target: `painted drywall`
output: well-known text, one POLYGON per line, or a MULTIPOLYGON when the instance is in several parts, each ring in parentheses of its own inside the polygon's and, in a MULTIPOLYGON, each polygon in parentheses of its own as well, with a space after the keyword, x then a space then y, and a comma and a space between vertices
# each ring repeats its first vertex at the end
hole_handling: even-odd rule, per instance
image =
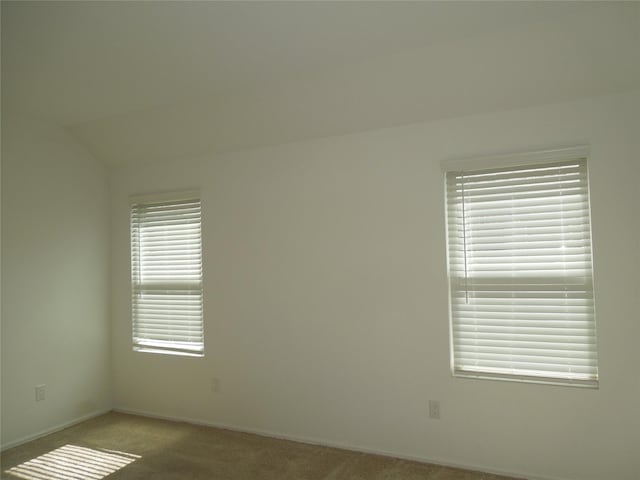
POLYGON ((114 405, 120 409, 271 433, 325 443, 538 478, 571 480, 636 479, 640 468, 639 361, 638 274, 640 270, 637 184, 640 180, 640 91, 620 95, 368 132, 261 149, 154 165, 125 167, 112 172, 112 274, 114 405), (600 378, 599 390, 454 378, 450 375, 443 185, 440 163, 443 159, 527 151, 585 144, 591 145, 590 174, 600 378), (128 207, 129 194, 200 187, 203 202, 205 358, 188 358, 131 351, 128 207), (428 419, 428 399, 441 401, 441 420, 428 419), (218 392, 212 390, 212 378, 218 379, 218 392))
MULTIPOLYGON (((72 128, 73 134, 99 158, 112 165, 161 159, 170 160, 196 156, 206 152, 234 151, 393 126, 578 99, 636 88, 640 83, 640 2, 583 3, 567 5, 562 2, 538 2, 527 6, 524 2, 498 2, 499 11, 523 12, 522 8, 531 8, 539 14, 549 7, 556 11, 543 21, 526 25, 509 21, 510 15, 496 12, 496 20, 509 28, 492 28, 480 35, 464 28, 458 19, 447 30, 454 37, 424 46, 404 49, 364 61, 347 62, 343 67, 306 70, 304 75, 282 75, 272 82, 266 81, 265 73, 251 76, 261 82, 253 89, 246 90, 237 80, 238 87, 222 91, 222 95, 198 96, 191 87, 175 87, 194 78, 213 83, 228 70, 225 65, 189 56, 189 64, 199 66, 195 76, 179 69, 180 61, 165 60, 180 77, 172 86, 194 95, 183 101, 164 100, 161 107, 147 109, 131 109, 129 113, 76 124, 72 128), (214 71, 222 71, 220 75, 206 74, 207 65, 214 65, 214 71), (557 11, 567 8, 575 11, 571 16, 557 11)), ((475 13, 468 2, 456 6, 456 2, 408 2, 436 10, 461 8, 462 16, 474 17, 475 13)), ((172 78, 171 74, 148 72, 143 78, 163 77, 159 84, 172 78)), ((428 31, 437 14, 419 22, 424 32, 428 31)), ((36 103, 42 108, 50 97, 57 106, 61 98, 52 95, 36 103)), ((456 15, 441 17, 441 24, 449 25, 456 15)), ((486 16, 491 5, 484 1, 479 8, 486 16)), ((199 45, 217 45, 221 42, 198 40, 199 45)), ((287 49, 287 57, 294 58, 296 45, 287 49)), ((109 97, 107 88, 98 101, 105 102, 109 97)), ((319 49, 311 48, 308 53, 312 58, 319 49)), ((90 105, 83 97, 80 106, 86 108, 90 105)), ((153 82, 145 92, 159 87, 153 82)), ((116 105, 121 98, 120 93, 111 103, 116 105)), ((67 89, 77 77, 63 84, 67 89)), ((284 15, 288 24, 292 22, 291 16, 284 15)), ((234 51, 229 57, 239 61, 234 51)), ((305 28, 293 22, 302 33, 305 28)), ((30 89, 29 102, 35 102, 30 89)), ((79 91, 91 84, 84 82, 79 91)), ((20 28, 20 35, 30 35, 20 28)), ((39 30, 31 35, 39 38, 39 30)))
POLYGON ((107 175, 104 167, 60 130, 33 120, 3 111, 2 116, 2 428, 2 448, 111 408, 110 333, 108 309, 109 269, 109 228, 107 175), (46 385, 45 401, 35 402, 35 385, 46 385))

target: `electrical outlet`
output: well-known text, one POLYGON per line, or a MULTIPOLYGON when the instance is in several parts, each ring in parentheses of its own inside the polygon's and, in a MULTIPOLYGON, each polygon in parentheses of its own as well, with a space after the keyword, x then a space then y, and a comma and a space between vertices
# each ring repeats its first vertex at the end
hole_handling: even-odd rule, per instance
POLYGON ((429 400, 429 417, 432 419, 440 419, 440 402, 436 400, 429 400))
POLYGON ((220 382, 218 378, 216 377, 212 377, 211 382, 211 391, 214 393, 219 393, 220 389, 220 382))
POLYGON ((42 384, 44 385, 39 385, 35 386, 35 399, 37 402, 46 400, 45 399, 46 387, 46 385, 42 384))

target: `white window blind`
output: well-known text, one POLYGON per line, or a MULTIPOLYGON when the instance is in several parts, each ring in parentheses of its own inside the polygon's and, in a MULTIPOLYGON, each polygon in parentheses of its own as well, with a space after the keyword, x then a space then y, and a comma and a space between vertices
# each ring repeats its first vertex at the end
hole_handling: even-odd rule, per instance
POLYGON ((158 197, 132 197, 131 206, 132 317, 134 350, 201 356, 204 350, 201 228, 201 203, 195 191, 182 194, 158 197))
POLYGON ((592 257, 587 165, 585 156, 551 162, 546 154, 544 163, 465 171, 448 171, 446 176, 448 246, 453 370, 455 375, 593 386, 597 386, 598 378, 592 268, 592 257))

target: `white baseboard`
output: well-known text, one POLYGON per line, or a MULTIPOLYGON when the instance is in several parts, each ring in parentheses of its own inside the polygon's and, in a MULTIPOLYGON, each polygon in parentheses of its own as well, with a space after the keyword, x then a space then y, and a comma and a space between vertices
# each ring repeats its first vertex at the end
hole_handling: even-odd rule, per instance
POLYGON ((460 464, 444 460, 403 454, 398 452, 367 448, 344 443, 309 437, 286 434, 286 433, 270 431, 223 423, 214 422, 186 417, 169 416, 147 411, 127 409, 115 407, 112 411, 121 413, 177 422, 181 422, 245 433, 315 445, 341 449, 355 452, 387 456, 407 460, 433 464, 449 467, 471 470, 493 474, 521 478, 525 480, 568 480, 560 478, 534 476, 521 472, 499 470, 480 465, 460 464))
POLYGON ((94 418, 107 413, 111 411, 111 408, 107 409, 96 411, 61 424, 59 424, 41 431, 28 435, 2 445, 0 451, 3 451, 37 439, 75 425, 87 420, 94 418))

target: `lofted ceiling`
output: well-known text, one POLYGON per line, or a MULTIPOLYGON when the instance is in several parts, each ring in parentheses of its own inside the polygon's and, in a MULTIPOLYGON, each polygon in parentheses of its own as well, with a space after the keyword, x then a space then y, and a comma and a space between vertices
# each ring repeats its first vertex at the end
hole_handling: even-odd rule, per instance
POLYGON ((640 2, 347 2, 313 1, 147 2, 2 2, 2 106, 64 126, 94 155, 110 165, 176 159, 450 117, 567 100, 640 88, 640 2))

